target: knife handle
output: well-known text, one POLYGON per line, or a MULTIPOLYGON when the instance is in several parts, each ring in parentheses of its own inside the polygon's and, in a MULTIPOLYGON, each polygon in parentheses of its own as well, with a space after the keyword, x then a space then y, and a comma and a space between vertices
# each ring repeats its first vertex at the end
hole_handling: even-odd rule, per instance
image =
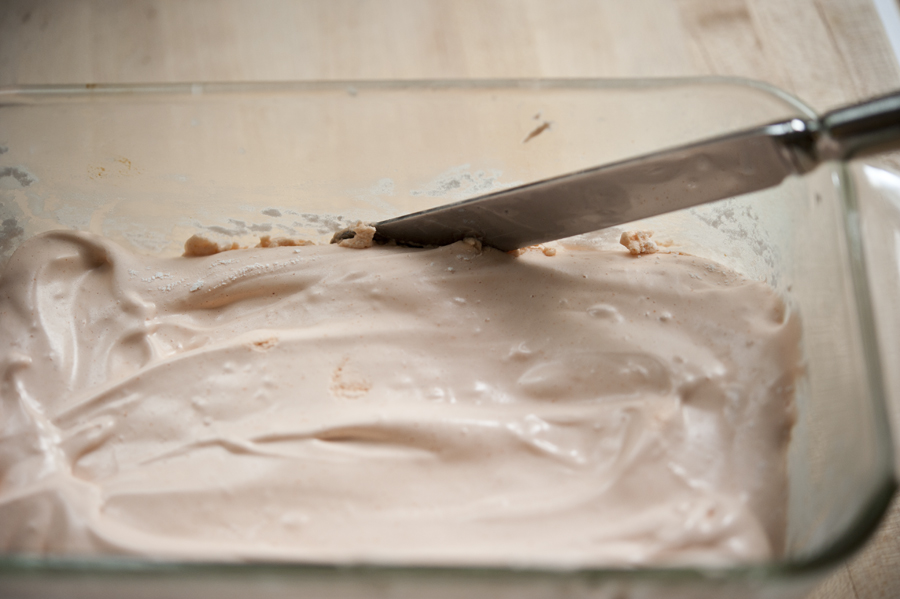
POLYGON ((819 146, 819 156, 826 159, 846 159, 868 155, 900 148, 900 92, 896 92, 857 104, 836 109, 827 113, 820 118, 821 132, 825 134, 819 146))

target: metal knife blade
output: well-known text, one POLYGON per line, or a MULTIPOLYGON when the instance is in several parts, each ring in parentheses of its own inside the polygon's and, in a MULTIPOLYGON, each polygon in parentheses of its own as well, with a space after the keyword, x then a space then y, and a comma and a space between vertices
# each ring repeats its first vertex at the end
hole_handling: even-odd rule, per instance
MULTIPOLYGON (((393 240, 404 245, 441 246, 470 237, 504 251, 584 233, 776 186, 790 175, 807 173, 824 160, 845 159, 854 154, 896 146, 900 136, 900 94, 895 94, 837 110, 819 119, 792 119, 780 122, 496 192, 460 202, 375 223, 377 241, 393 240)), ((333 242, 353 235, 343 232, 336 234, 333 242)))

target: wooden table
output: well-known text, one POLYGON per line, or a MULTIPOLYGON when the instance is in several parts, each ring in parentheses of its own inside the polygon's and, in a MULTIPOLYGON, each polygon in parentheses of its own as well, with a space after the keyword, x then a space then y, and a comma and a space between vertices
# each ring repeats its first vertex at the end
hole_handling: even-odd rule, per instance
MULTIPOLYGON (((900 69, 871 0, 317 0, 300 2, 286 0, 112 1, 69 0, 43 1, 5 0, 0 3, 0 85, 328 79, 547 77, 641 77, 705 75, 735 75, 766 81, 791 92, 822 110, 900 87, 900 69)), ((811 598, 900 598, 900 505, 896 506, 866 549, 824 582, 811 598)), ((879 161, 896 169, 900 161, 893 155, 879 161)))

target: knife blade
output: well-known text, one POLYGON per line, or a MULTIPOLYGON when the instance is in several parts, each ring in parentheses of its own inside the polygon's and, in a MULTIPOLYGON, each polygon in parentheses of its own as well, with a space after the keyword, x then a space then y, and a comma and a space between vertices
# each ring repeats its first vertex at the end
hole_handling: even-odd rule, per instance
MULTIPOLYGON (((504 251, 559 239, 777 186, 789 176, 806 174, 824 161, 839 160, 896 147, 900 138, 900 92, 829 112, 819 119, 794 118, 531 183, 455 203, 374 223, 376 241, 415 246, 442 246, 470 237, 504 251)), ((336 233, 332 243, 354 236, 351 230, 336 233)))

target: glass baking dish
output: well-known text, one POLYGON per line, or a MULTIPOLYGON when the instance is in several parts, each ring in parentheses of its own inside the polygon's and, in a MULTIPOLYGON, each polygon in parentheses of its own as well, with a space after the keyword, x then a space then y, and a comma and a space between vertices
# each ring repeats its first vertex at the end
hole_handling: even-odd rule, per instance
MULTIPOLYGON (((209 230, 247 242, 262 234, 300 236, 326 243, 334 230, 358 219, 370 222, 721 133, 814 112, 798 100, 772 87, 744 80, 712 79, 331 82, 5 88, 0 96, 0 264, 25 239, 45 230, 69 228, 93 231, 146 254, 177 255, 192 233, 209 230)), ((5 556, 0 559, 0 588, 4 595, 52 597, 155 596, 182 597, 382 596, 587 597, 746 597, 801 596, 833 566, 863 544, 882 516, 894 491, 893 457, 878 346, 889 334, 878 335, 865 262, 878 255, 862 238, 890 237, 890 220, 860 209, 860 200, 873 184, 859 185, 863 167, 833 163, 773 189, 632 224, 674 240, 681 251, 713 259, 748 276, 766 280, 801 314, 805 373, 797 396, 797 420, 790 448, 788 526, 784 556, 777 561, 726 568, 517 568, 492 565, 481 568, 250 563, 168 563, 120 558, 5 556)), ((880 284, 876 309, 890 312, 890 288, 880 284)), ((601 243, 615 244, 621 229, 600 234, 601 243)), ((896 271, 897 256, 877 268, 896 271)))

